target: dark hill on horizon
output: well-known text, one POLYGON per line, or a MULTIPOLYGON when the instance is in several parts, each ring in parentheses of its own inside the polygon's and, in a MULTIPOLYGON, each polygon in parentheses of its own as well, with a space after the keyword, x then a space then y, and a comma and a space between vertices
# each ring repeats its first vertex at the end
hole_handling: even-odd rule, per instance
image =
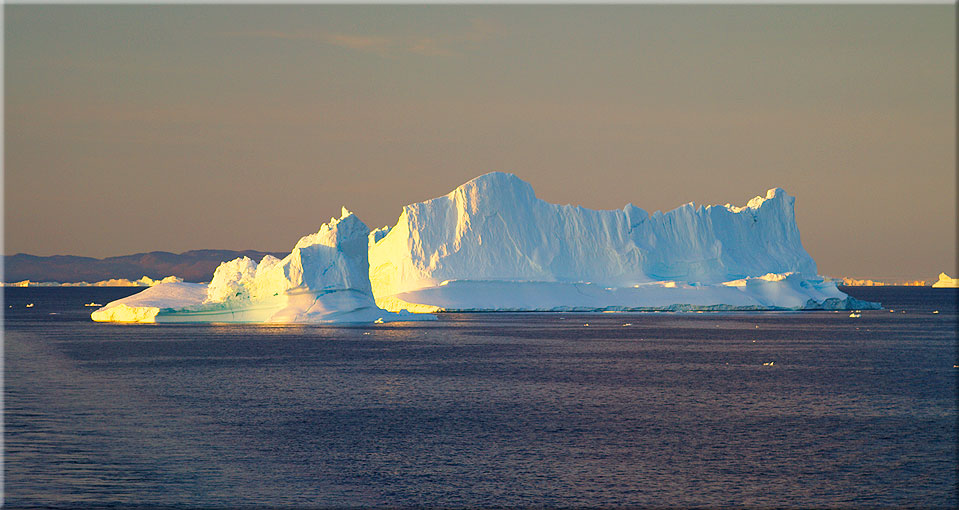
POLYGON ((258 262, 267 254, 281 258, 289 254, 281 252, 264 252, 252 250, 237 251, 227 250, 192 250, 180 254, 158 251, 111 257, 101 259, 71 255, 39 256, 21 253, 4 257, 4 281, 9 283, 27 280, 42 282, 74 283, 84 281, 91 283, 114 278, 135 280, 145 276, 155 279, 173 275, 190 282, 205 282, 211 279, 216 268, 222 262, 245 256, 258 262))

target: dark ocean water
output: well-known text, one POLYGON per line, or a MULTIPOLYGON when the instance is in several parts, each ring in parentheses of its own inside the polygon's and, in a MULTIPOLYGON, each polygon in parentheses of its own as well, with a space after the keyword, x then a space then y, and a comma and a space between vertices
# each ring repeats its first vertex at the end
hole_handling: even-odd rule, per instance
POLYGON ((4 368, 4 493, 6 506, 175 506, 179 507, 526 506, 956 507, 957 503, 957 291, 931 288, 849 288, 857 298, 880 301, 888 308, 851 319, 847 313, 443 314, 437 322, 348 327, 100 324, 89 321, 89 302, 105 303, 137 289, 73 288, 5 288, 4 368))

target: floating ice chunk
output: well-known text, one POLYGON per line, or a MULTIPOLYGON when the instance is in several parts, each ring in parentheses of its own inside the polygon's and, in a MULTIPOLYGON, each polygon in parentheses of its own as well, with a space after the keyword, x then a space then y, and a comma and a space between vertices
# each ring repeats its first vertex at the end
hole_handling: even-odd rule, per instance
POLYGON ((959 288, 959 278, 951 278, 945 272, 939 274, 939 280, 932 285, 932 287, 939 288, 959 288))
POLYGON ((203 284, 199 284, 183 282, 169 282, 159 284, 148 288, 141 292, 125 298, 111 302, 95 311, 91 315, 92 320, 100 322, 156 322, 156 318, 161 310, 171 311, 198 306, 206 298, 207 286, 203 284))

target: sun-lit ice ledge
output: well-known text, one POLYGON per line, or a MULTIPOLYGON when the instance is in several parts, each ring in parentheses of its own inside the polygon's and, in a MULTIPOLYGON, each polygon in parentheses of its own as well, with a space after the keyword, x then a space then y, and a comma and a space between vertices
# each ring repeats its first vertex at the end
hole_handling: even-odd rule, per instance
POLYGON ((107 304, 93 314, 94 320, 133 322, 382 322, 434 318, 431 313, 444 311, 795 310, 879 308, 879 304, 855 300, 837 289, 837 281, 816 275, 816 264, 802 246, 794 216, 794 198, 778 187, 749 201, 745 207, 684 205, 672 211, 649 213, 631 204, 619 210, 594 210, 538 200, 530 185, 511 174, 496 172, 475 178, 445 196, 404 207, 396 226, 371 230, 346 209, 317 232, 302 238, 284 259, 266 256, 258 263, 246 257, 220 264, 208 286, 175 282, 159 284, 139 294, 107 304))

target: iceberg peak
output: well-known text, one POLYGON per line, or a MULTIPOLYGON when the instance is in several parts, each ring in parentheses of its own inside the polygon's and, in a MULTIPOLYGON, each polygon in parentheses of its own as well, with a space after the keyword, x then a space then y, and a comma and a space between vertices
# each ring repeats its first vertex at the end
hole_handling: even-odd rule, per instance
POLYGON ((461 190, 470 189, 480 189, 486 191, 491 191, 509 189, 520 189, 535 194, 532 187, 529 183, 512 173, 497 171, 493 171, 476 177, 457 187, 451 194, 461 190))
POLYGON ((763 206, 764 203, 781 199, 785 200, 790 204, 792 204, 794 199, 782 188, 776 187, 768 190, 765 197, 757 196, 748 201, 745 206, 734 206, 729 203, 727 203, 723 206, 728 210, 735 213, 739 213, 748 209, 756 210, 763 206))
POLYGON ((362 237, 364 244, 369 233, 368 227, 353 213, 349 211, 346 207, 342 207, 342 214, 340 218, 331 218, 329 222, 322 225, 316 233, 302 237, 295 245, 295 249, 316 245, 334 247, 362 237))

